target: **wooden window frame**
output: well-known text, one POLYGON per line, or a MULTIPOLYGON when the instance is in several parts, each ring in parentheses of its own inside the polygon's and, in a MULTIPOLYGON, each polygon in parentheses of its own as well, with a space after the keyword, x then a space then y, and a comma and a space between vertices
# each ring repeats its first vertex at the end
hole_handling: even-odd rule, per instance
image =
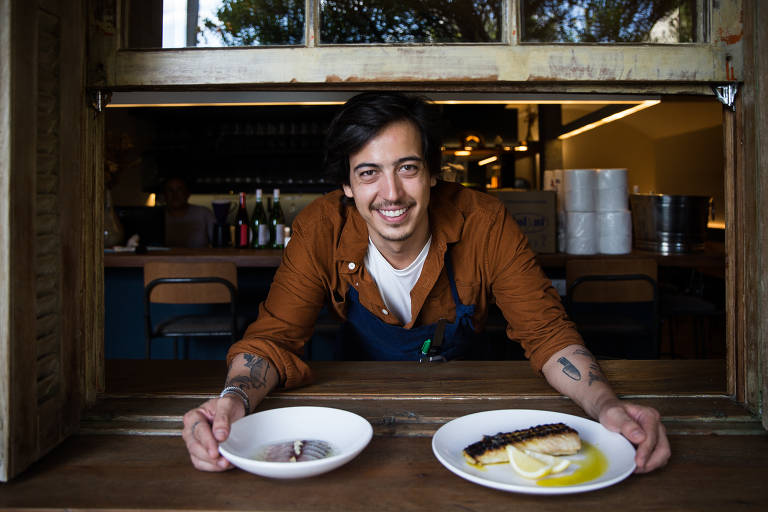
MULTIPOLYGON (((755 58, 765 60, 756 47, 765 48, 765 36, 758 36, 752 19, 760 8, 753 0, 708 1, 708 42, 676 45, 626 44, 616 45, 518 44, 516 1, 510 0, 504 14, 506 42, 499 44, 469 45, 370 45, 330 46, 315 44, 317 11, 308 11, 307 43, 306 47, 213 49, 141 50, 120 49, 120 0, 107 0, 91 22, 88 85, 91 90, 134 91, 165 90, 261 90, 306 91, 396 89, 449 92, 471 91, 516 93, 665 94, 712 95, 712 85, 728 83, 746 84, 746 93, 738 95, 734 111, 724 107, 726 236, 728 393, 757 413, 767 389, 759 371, 766 358, 765 302, 751 303, 747 297, 759 297, 759 291, 767 286, 762 272, 760 222, 756 214, 767 201, 758 192, 767 179, 757 171, 766 158, 757 150, 765 136, 765 116, 754 88, 759 76, 751 67, 755 58), (739 237, 734 225, 758 236, 739 237), (753 16, 741 16, 746 8, 753 16)), ((87 397, 91 400, 103 389, 103 326, 93 314, 94 333, 89 351, 87 397)), ((103 138, 103 119, 92 119, 86 132, 97 141, 103 138)), ((96 144, 87 144, 92 159, 102 158, 96 144)), ((101 204, 102 188, 94 188, 94 204, 101 204)), ((94 313, 103 311, 102 299, 94 299, 94 313)), ((96 272, 94 287, 103 286, 103 274, 96 272)))

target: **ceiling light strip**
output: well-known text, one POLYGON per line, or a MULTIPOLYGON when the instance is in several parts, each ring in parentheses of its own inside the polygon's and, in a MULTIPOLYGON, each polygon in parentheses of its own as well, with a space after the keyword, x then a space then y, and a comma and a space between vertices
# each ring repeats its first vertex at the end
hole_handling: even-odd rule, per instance
MULTIPOLYGON (((333 91, 304 91, 300 92, 284 91, 113 91, 108 108, 151 107, 235 106, 322 105, 341 105, 357 92, 333 91)), ((436 93, 426 95, 437 104, 633 104, 639 104, 652 98, 647 96, 627 95, 570 94, 456 93, 436 93)))
POLYGON ((656 99, 657 100, 646 100, 641 103, 611 115, 599 120, 558 136, 558 139, 563 140, 585 132, 625 117, 639 111, 660 103, 660 100, 656 99))

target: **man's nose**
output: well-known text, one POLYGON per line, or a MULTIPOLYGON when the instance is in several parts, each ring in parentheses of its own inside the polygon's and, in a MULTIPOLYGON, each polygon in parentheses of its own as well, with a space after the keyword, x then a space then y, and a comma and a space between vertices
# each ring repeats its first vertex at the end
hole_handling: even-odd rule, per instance
POLYGON ((389 201, 398 201, 402 196, 402 183, 397 173, 387 173, 384 182, 384 190, 381 192, 384 198, 389 201))

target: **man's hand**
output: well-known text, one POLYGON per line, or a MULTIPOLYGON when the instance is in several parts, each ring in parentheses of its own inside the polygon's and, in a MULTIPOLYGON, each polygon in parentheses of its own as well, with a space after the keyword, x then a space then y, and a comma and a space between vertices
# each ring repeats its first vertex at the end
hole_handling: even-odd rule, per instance
POLYGON ((192 463, 197 469, 207 471, 221 471, 229 469, 233 466, 218 452, 218 444, 226 440, 230 433, 231 424, 252 411, 245 411, 245 402, 249 402, 253 410, 261 401, 277 384, 279 377, 276 370, 264 359, 252 354, 238 354, 229 367, 225 388, 235 386, 247 393, 248 400, 244 400, 236 394, 226 394, 222 397, 212 399, 185 414, 182 435, 188 449, 192 463))
POLYGON ((244 405, 242 400, 235 395, 226 395, 222 398, 215 398, 207 401, 197 408, 189 411, 184 415, 184 426, 182 434, 192 462, 195 468, 206 471, 224 471, 233 467, 218 451, 218 444, 228 439, 231 424, 245 415, 244 405))
POLYGON ((621 434, 636 446, 636 473, 645 473, 664 466, 670 457, 671 453, 669 442, 667 438, 665 428, 661 422, 659 413, 652 408, 616 399, 609 402, 603 406, 598 416, 600 423, 609 430, 621 434))
POLYGON ((555 353, 545 364, 542 370, 548 382, 556 389, 572 399, 581 406, 588 415, 599 420, 601 424, 609 430, 620 433, 636 446, 636 473, 645 473, 665 465, 670 457, 671 451, 664 427, 660 420, 660 415, 655 409, 620 400, 613 391, 595 358, 585 347, 578 345, 571 345, 555 353))

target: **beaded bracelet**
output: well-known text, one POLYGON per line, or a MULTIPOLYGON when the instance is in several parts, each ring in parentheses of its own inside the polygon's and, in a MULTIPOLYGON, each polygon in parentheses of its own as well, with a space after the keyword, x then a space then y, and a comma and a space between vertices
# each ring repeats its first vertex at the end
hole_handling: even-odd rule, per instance
POLYGON ((240 388, 236 386, 229 386, 224 388, 220 394, 220 398, 222 398, 228 394, 234 394, 241 398, 244 404, 245 410, 246 415, 250 413, 250 404, 248 396, 245 391, 240 388))

